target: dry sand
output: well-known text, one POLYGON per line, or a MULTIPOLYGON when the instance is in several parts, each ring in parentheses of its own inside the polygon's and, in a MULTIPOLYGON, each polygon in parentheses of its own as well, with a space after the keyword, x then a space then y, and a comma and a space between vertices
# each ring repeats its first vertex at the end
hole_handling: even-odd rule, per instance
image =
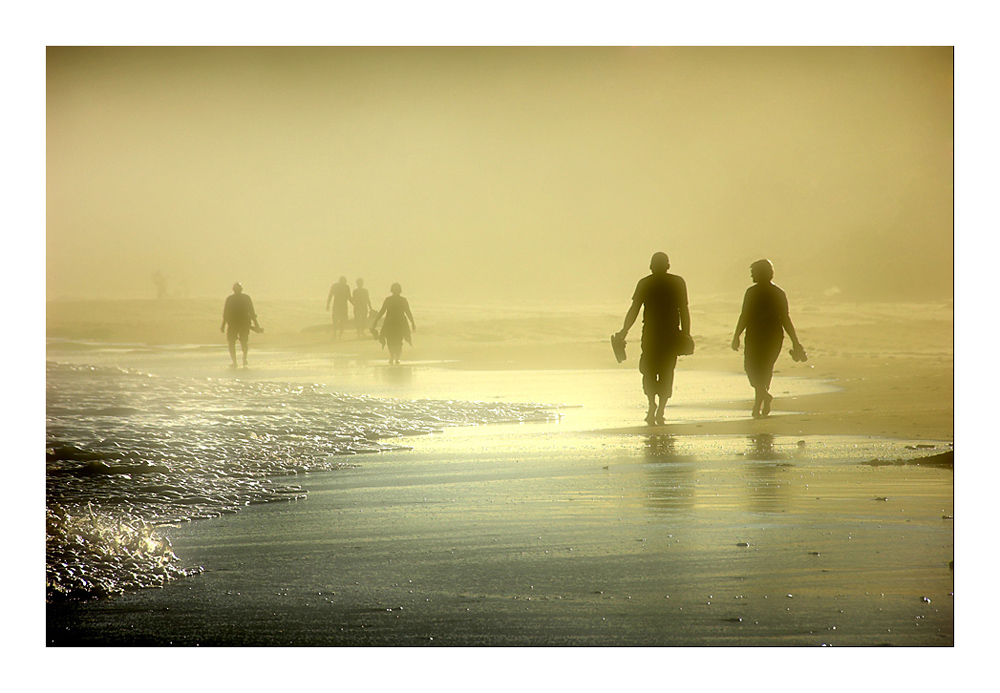
MULTIPOLYGON (((320 303, 257 303, 266 334, 254 338, 249 378, 311 372, 319 382, 399 396, 520 398, 574 404, 560 423, 456 430, 413 441, 413 451, 359 458, 357 468, 306 478, 307 501, 263 507, 169 530, 179 556, 206 567, 204 575, 150 591, 49 612, 49 644, 408 645, 948 645, 954 643, 952 314, 950 304, 857 306, 818 302, 792 313, 810 362, 779 361, 774 416, 759 422, 748 417, 751 390, 738 373, 742 358, 727 347, 738 307, 721 301, 692 309, 698 351, 679 365, 676 401, 663 427, 640 426, 643 406, 634 354, 616 368, 606 337, 620 326, 621 314, 613 305, 561 310, 540 306, 473 308, 422 305, 411 298, 418 327, 401 369, 388 369, 371 340, 332 341, 320 303), (732 397, 707 401, 683 389, 685 383, 715 383, 732 397)), ((228 362, 214 317, 222 302, 48 304, 48 338, 125 344, 216 345, 191 351, 198 363, 228 362)), ((177 363, 177 352, 127 347, 117 357, 133 365, 177 363)), ((88 359, 87 344, 52 343, 49 358, 88 359)))

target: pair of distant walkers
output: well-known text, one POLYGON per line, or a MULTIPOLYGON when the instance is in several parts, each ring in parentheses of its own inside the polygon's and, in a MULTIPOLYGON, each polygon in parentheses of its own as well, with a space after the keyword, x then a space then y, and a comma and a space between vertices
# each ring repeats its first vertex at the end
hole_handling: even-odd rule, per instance
POLYGON ((356 280, 356 287, 352 292, 346 278, 342 276, 339 281, 331 286, 327 300, 327 310, 330 310, 332 302, 332 319, 335 339, 342 338, 344 330, 349 323, 348 312, 348 305, 353 306, 353 319, 358 338, 364 336, 367 330, 367 319, 374 310, 371 304, 369 292, 364 286, 364 280, 360 278, 356 280))
POLYGON ((353 305, 355 327, 360 338, 369 329, 384 347, 389 348, 389 365, 399 365, 403 340, 412 345, 411 330, 416 331, 416 326, 407 299, 401 295, 401 285, 393 282, 389 294, 368 329, 367 320, 374 311, 362 279, 357 279, 357 287, 352 294, 346 278, 342 276, 339 281, 331 286, 327 301, 327 310, 332 306, 332 316, 335 338, 339 339, 342 335, 343 327, 347 322, 348 303, 353 305), (377 331, 375 327, 384 315, 384 319, 381 330, 377 331))
MULTIPOLYGON (((669 258, 665 253, 657 252, 651 258, 649 275, 638 282, 621 330, 611 337, 612 345, 620 363, 625 357, 625 337, 642 309, 643 321, 639 366, 643 388, 648 400, 647 424, 664 424, 664 407, 671 396, 677 356, 694 354, 694 343, 690 333, 690 317, 686 284, 680 276, 669 273, 669 258)), ((751 277, 754 285, 747 289, 731 346, 734 351, 739 349, 741 335, 746 332, 744 351, 744 369, 756 394, 752 414, 755 419, 769 416, 773 399, 769 392, 774 366, 781 350, 784 332, 788 333, 793 345, 791 353, 794 360, 803 362, 807 358, 790 319, 787 299, 784 291, 772 283, 774 270, 770 261, 762 258, 751 265, 751 277)))

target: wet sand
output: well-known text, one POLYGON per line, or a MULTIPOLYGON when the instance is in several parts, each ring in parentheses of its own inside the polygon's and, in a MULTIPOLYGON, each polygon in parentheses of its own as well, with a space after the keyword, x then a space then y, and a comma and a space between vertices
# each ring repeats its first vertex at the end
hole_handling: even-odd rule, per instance
POLYGON ((272 505, 168 530, 177 554, 206 568, 206 573, 156 589, 49 612, 49 644, 168 645, 949 645, 954 642, 952 549, 952 469, 949 463, 869 464, 852 459, 860 453, 894 460, 919 454, 899 444, 831 438, 712 437, 566 433, 533 423, 514 430, 454 431, 416 443, 413 452, 359 458, 357 468, 306 478, 307 500, 272 505))
MULTIPOLYGON (((305 316, 297 329, 268 330, 251 353, 253 368, 238 377, 307 377, 346 390, 363 389, 376 396, 524 400, 570 405, 559 423, 455 429, 411 441, 412 451, 357 457, 355 468, 296 479, 309 493, 304 501, 250 508, 237 514, 167 529, 179 557, 206 568, 202 575, 123 597, 48 609, 46 643, 55 645, 950 645, 954 643, 953 413, 950 306, 918 311, 875 305, 863 313, 818 307, 795 322, 812 358, 806 368, 780 363, 774 416, 764 421, 750 419, 739 357, 727 349, 727 311, 703 313, 698 355, 682 361, 666 426, 642 426, 643 403, 633 360, 611 369, 603 326, 581 333, 577 328, 595 316, 547 314, 479 324, 453 309, 426 312, 403 369, 385 369, 370 341, 334 342, 305 316), (895 334, 921 334, 901 348, 895 334)), ((166 365, 178 362, 175 354, 132 352, 126 358, 166 365)), ((72 326, 52 327, 60 312, 51 310, 50 335, 71 338, 72 326)), ((226 355, 217 347, 196 352, 198 364, 226 355)), ((615 326, 610 309, 597 320, 615 326)))

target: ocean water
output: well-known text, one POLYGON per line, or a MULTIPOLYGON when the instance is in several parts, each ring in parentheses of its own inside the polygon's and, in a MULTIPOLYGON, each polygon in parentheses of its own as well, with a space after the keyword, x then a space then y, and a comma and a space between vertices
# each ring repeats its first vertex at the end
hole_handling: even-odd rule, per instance
MULTIPOLYGON (((154 346, 49 340, 46 386, 47 597, 51 600, 109 595, 151 586, 201 571, 177 559, 161 527, 237 512, 250 504, 303 499, 303 474, 335 471, 410 448, 415 438, 451 428, 501 432, 504 424, 557 423, 559 433, 641 425, 645 406, 634 367, 594 371, 520 371, 480 372, 451 368, 443 362, 412 362, 398 368, 387 368, 381 360, 275 350, 254 350, 251 369, 230 369, 224 347, 197 345, 154 346)), ((671 419, 693 422, 743 417, 745 412, 711 406, 746 394, 745 378, 739 373, 683 372, 679 369, 671 419)), ((834 387, 808 378, 777 378, 774 390, 779 397, 828 391, 834 387)))
POLYGON ((233 513, 250 504, 301 499, 305 493, 296 480, 297 475, 348 467, 357 456, 385 454, 407 448, 406 439, 457 426, 558 420, 556 408, 540 404, 383 397, 340 393, 323 384, 206 375, 167 370, 157 374, 119 365, 92 365, 77 357, 70 363, 49 360, 46 373, 46 453, 47 595, 49 600, 107 595, 156 585, 200 571, 198 567, 182 566, 157 527, 233 513))

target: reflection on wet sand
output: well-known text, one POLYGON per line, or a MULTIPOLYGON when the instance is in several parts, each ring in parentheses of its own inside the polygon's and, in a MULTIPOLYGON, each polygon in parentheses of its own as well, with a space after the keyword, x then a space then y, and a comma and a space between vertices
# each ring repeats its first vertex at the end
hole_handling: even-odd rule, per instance
POLYGON ((745 450, 736 454, 743 457, 744 463, 724 464, 710 470, 705 470, 706 456, 716 454, 707 451, 703 454, 691 451, 690 442, 672 435, 650 435, 644 438, 643 447, 645 461, 642 492, 648 506, 655 510, 680 510, 703 506, 709 501, 705 494, 710 491, 710 505, 753 512, 787 512, 795 499, 788 477, 788 470, 796 466, 793 454, 783 451, 775 436, 768 432, 747 436, 745 450))
POLYGON ((772 461, 780 459, 785 456, 774 449, 775 435, 768 433, 760 433, 748 436, 748 448, 745 454, 748 459, 767 461, 772 461))
POLYGON ((748 510, 758 512, 780 512, 787 511, 791 496, 791 487, 786 483, 782 483, 784 471, 791 466, 787 455, 775 449, 775 436, 769 433, 758 433, 747 437, 748 445, 744 455, 751 463, 745 465, 746 475, 746 488, 748 495, 748 510))
POLYGON ((695 455, 679 453, 676 448, 676 441, 673 435, 650 435, 645 439, 646 477, 646 497, 650 507, 656 510, 683 510, 692 508, 695 504, 697 495, 695 472, 695 455))
POLYGON ((411 385, 413 377, 412 367, 405 365, 394 365, 375 369, 383 383, 394 385, 411 385))

